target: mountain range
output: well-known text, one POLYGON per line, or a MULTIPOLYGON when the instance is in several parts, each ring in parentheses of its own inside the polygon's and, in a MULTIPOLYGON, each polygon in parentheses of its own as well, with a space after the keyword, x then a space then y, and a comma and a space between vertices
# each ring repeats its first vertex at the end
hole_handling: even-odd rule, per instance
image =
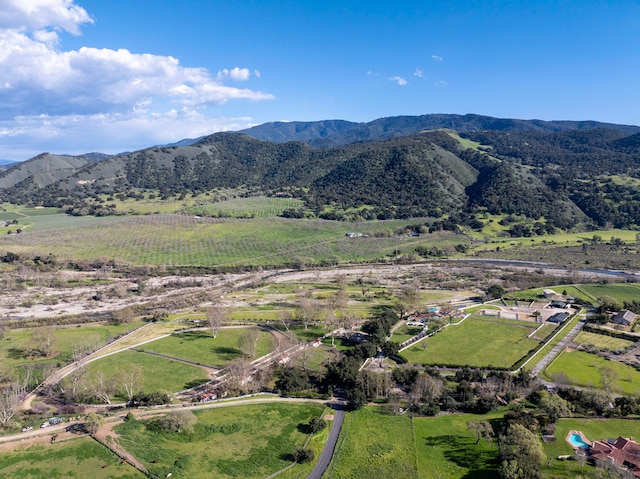
POLYGON ((105 196, 132 195, 150 189, 164 196, 206 192, 216 188, 244 188, 246 194, 290 195, 304 199, 304 208, 285 213, 294 216, 317 216, 332 219, 363 219, 428 216, 471 221, 479 213, 519 215, 556 227, 569 228, 576 225, 637 227, 640 223, 640 196, 635 178, 640 178, 640 127, 593 122, 502 119, 476 115, 435 115, 388 117, 364 124, 335 120, 312 122, 269 123, 234 133, 219 133, 197 139, 111 156, 96 154, 73 156, 43 154, 0 172, 0 200, 36 205, 59 206, 78 214, 112 214, 105 196))

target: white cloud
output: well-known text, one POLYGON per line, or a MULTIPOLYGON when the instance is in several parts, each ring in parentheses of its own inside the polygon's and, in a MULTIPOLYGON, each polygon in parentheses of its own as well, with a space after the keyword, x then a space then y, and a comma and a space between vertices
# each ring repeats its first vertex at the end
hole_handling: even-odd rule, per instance
POLYGON ((390 80, 396 83, 400 86, 404 86, 408 84, 407 80, 402 77, 398 76, 393 76, 395 77, 389 77, 389 81, 390 80))
POLYGON ((81 7, 73 4, 73 0, 0 0, 0 28, 35 31, 45 28, 53 28, 57 30, 63 30, 76 35, 80 35, 80 26, 85 23, 94 23, 86 10, 81 7))
POLYGON ((413 74, 413 76, 420 78, 421 78, 425 75, 423 75, 423 71, 418 68, 417 67, 413 74))
POLYGON ((448 83, 446 81, 442 80, 435 82, 435 86, 440 87, 444 87, 448 86, 448 83))
POLYGON ((432 59, 439 62, 443 61, 443 57, 436 55, 432 55, 432 59))
MULTIPOLYGON (((106 128, 109 133, 123 135, 112 139, 126 145, 125 137, 149 137, 148 124, 156 128, 165 123, 168 127, 164 131, 176 132, 176 126, 168 126, 170 120, 179 121, 178 131, 187 126, 204 131, 207 120, 203 112, 205 108, 241 99, 258 101, 275 98, 271 94, 248 88, 239 88, 225 84, 229 81, 238 82, 260 77, 260 71, 237 67, 221 69, 215 77, 205 68, 183 67, 175 57, 131 52, 126 49, 99 49, 86 46, 66 52, 60 45, 59 30, 79 35, 81 25, 94 22, 87 12, 70 0, 0 0, 0 138, 26 138, 25 124, 33 129, 32 137, 58 138, 68 134, 92 135, 79 132, 106 128), (70 125, 79 125, 76 132, 70 125)), ((209 127, 207 132, 230 128, 209 127)))
POLYGON ((187 109, 170 109, 161 113, 150 113, 146 111, 133 112, 126 114, 105 114, 50 116, 46 115, 21 116, 9 121, 0 121, 0 159, 24 160, 44 151, 69 154, 79 154, 95 151, 107 153, 118 153, 125 149, 135 150, 157 144, 165 144, 185 138, 193 138, 221 131, 244 129, 257 124, 249 117, 211 117, 197 110, 187 109), (74 138, 71 143, 67 138, 74 138))

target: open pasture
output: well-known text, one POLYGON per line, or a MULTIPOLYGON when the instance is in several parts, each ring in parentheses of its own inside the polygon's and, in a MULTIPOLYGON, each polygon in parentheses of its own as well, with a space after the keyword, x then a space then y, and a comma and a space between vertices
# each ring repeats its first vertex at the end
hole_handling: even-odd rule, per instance
POLYGON ((350 478, 355 479, 417 479, 416 462, 416 453, 412 431, 411 419, 407 415, 397 416, 384 414, 381 407, 368 407, 361 410, 350 413, 346 416, 345 420, 332 462, 323 477, 330 479, 350 478))
POLYGON ((153 420, 141 421, 130 421, 116 427, 115 432, 120 436, 117 440, 120 445, 136 456, 155 477, 164 477, 171 472, 173 479, 212 477, 223 479, 240 477, 261 479, 292 464, 286 457, 297 448, 303 446, 307 437, 302 426, 306 424, 314 417, 320 417, 324 409, 323 405, 312 403, 286 404, 242 405, 195 412, 197 420, 192 433, 186 432, 178 433, 161 431, 153 427, 153 420))
POLYGON ((484 439, 477 445, 475 433, 467 428, 467 422, 486 420, 492 423, 502 416, 502 412, 493 412, 486 415, 458 414, 430 418, 420 417, 413 418, 413 427, 417 460, 418 475, 419 479, 455 479, 466 478, 489 479, 497 477, 498 459, 498 449, 495 442, 487 443, 484 439))
POLYGON ((640 394, 640 372, 630 366, 614 361, 605 359, 597 355, 579 351, 565 351, 550 364, 543 373, 549 381, 561 373, 565 375, 572 386, 602 388, 602 372, 603 368, 611 369, 615 378, 613 385, 613 391, 621 394, 634 395, 640 394))
MULTIPOLYGON (((461 241, 460 237, 448 232, 438 232, 418 237, 398 236, 393 232, 406 224, 406 220, 352 223, 322 220, 297 220, 282 218, 233 219, 200 218, 181 215, 150 215, 135 217, 92 218, 91 227, 62 227, 25 233, 0 237, 0 249, 29 254, 45 254, 52 253, 61 258, 76 259, 110 258, 132 264, 147 265, 189 265, 210 266, 307 264, 351 262, 378 260, 394 255, 399 251, 412 252, 416 246, 453 246, 461 241), (347 238, 344 233, 355 230, 367 235, 361 238, 347 238)), ((80 220, 75 224, 84 225, 83 218, 68 217, 69 221, 80 220)))
POLYGON ((610 284, 587 284, 581 285, 579 287, 596 299, 603 296, 608 296, 617 300, 621 306, 624 301, 632 302, 633 300, 640 301, 640 285, 627 283, 614 283, 610 284))
POLYGON ((122 464, 119 458, 105 447, 89 438, 80 438, 51 445, 36 445, 0 453, 0 477, 7 479, 26 479, 76 478, 89 477, 96 479, 136 479, 146 477, 142 473, 126 463, 122 464))
POLYGON ((205 370, 196 366, 146 353, 127 350, 89 363, 89 377, 95 377, 98 371, 102 371, 107 379, 117 378, 120 371, 127 371, 132 363, 142 368, 142 390, 147 393, 159 391, 178 392, 206 382, 209 379, 205 370))
POLYGON ((590 345, 600 349, 605 349, 613 351, 619 350, 623 350, 635 344, 634 342, 610 336, 585 331, 581 331, 573 341, 586 346, 590 345))
MULTIPOLYGON (((211 331, 206 329, 172 334, 173 335, 139 346, 145 351, 155 352, 182 359, 217 367, 223 367, 231 360, 243 357, 239 344, 241 336, 246 333, 246 328, 236 328, 232 329, 218 329, 217 337, 213 339, 211 331)), ((261 331, 256 348, 256 352, 252 359, 266 355, 274 350, 275 337, 270 333, 265 331, 261 331)))
POLYGON ((447 327, 441 332, 402 352, 402 356, 412 363, 420 364, 486 367, 490 366, 509 368, 523 357, 540 342, 526 337, 535 329, 535 324, 522 321, 508 320, 493 318, 489 319, 471 316, 461 323, 447 327), (426 348, 422 343, 426 343, 426 348))
POLYGON ((43 328, 31 330, 8 330, 0 341, 0 361, 7 366, 19 368, 31 365, 37 367, 46 364, 56 365, 72 362, 73 353, 82 350, 91 351, 106 344, 109 339, 123 334, 140 326, 139 322, 126 324, 118 325, 109 324, 74 327, 43 328), (29 355, 29 351, 38 345, 34 338, 41 330, 44 335, 51 334, 51 356, 44 358, 29 355))

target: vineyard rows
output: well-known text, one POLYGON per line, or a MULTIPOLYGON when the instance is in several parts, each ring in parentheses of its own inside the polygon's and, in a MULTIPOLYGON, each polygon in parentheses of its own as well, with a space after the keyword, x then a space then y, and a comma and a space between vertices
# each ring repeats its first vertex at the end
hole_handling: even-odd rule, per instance
POLYGON ((350 223, 321 220, 301 220, 281 218, 231 219, 201 218, 192 216, 167 214, 118 218, 84 227, 61 228, 44 231, 28 231, 21 234, 0 237, 0 251, 46 255, 51 253, 61 258, 79 260, 108 259, 141 265, 209 266, 236 265, 281 265, 295 262, 307 264, 368 261, 388 257, 396 251, 412 251, 417 245, 428 246, 461 240, 447 233, 419 237, 399 236, 390 233, 405 224, 401 221, 350 223), (347 238, 344 233, 356 230, 369 236, 360 238, 347 238), (375 237, 375 232, 387 232, 389 236, 375 237))

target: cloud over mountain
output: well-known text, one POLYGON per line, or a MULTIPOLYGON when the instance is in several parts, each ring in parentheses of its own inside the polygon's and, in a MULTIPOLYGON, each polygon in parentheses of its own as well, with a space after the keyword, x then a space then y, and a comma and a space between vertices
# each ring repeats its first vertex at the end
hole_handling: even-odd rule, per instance
MULTIPOLYGON (((94 22, 89 14, 71 0, 0 0, 0 138, 29 137, 32 130, 25 129, 26 124, 37 130, 47 129, 52 136, 62 138, 69 134, 69 126, 81 122, 112 126, 123 121, 127 128, 155 123, 159 126, 177 119, 187 135, 202 127, 206 108, 240 99, 259 101, 273 99, 272 95, 261 91, 226 85, 227 81, 248 81, 252 76, 259 79, 259 72, 236 66, 213 75, 205 68, 183 66, 175 57, 85 46, 75 50, 64 50, 61 46, 60 31, 79 35, 84 24, 94 22)), ((139 133, 146 135, 150 129, 144 127, 139 133)), ((154 138, 145 137, 146 142, 154 138)))

